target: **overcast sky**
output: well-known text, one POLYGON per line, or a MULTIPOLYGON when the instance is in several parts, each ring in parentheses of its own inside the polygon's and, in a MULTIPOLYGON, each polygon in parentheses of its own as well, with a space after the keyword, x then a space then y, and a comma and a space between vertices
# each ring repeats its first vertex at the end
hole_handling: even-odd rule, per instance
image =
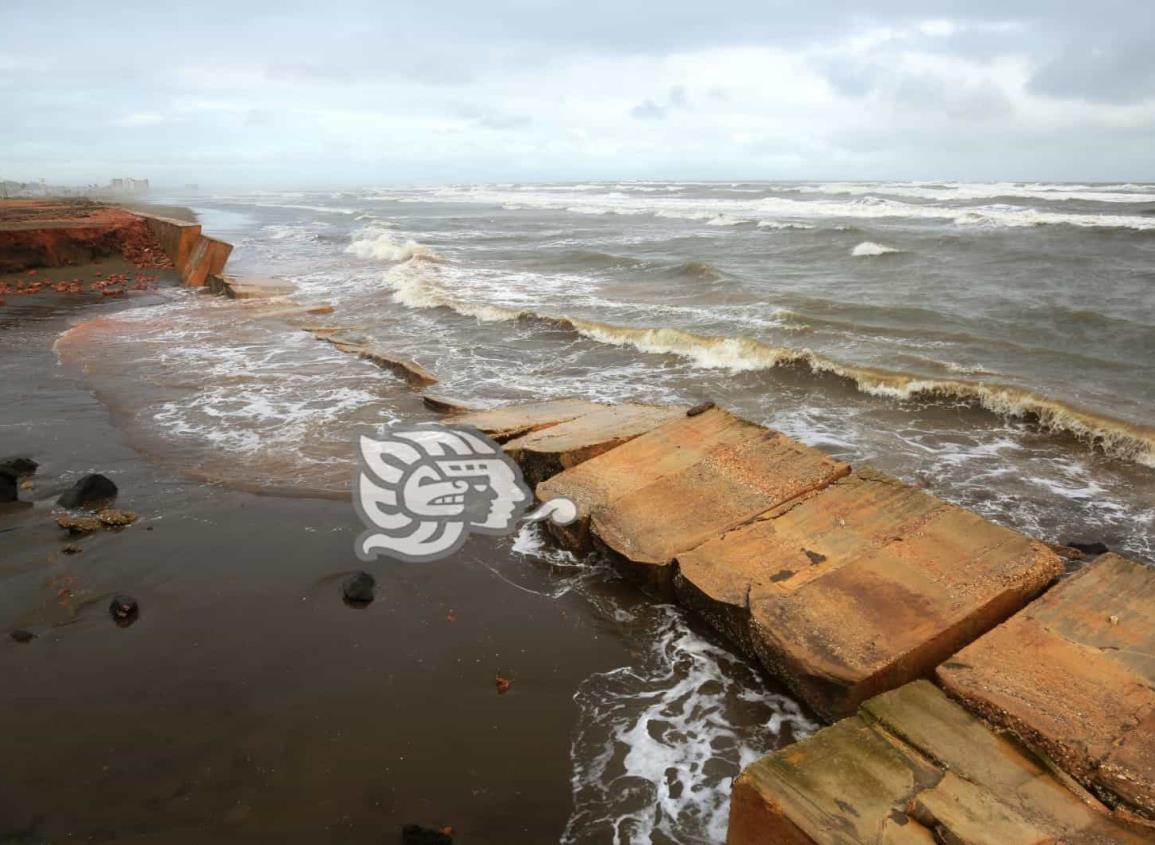
POLYGON ((443 182, 610 178, 1155 180, 1155 0, 1008 0, 844 2, 752 0, 581 0, 315 0, 309 3, 190 0, 183 2, 0 0, 0 177, 84 184, 126 174, 168 185, 314 187, 443 182))

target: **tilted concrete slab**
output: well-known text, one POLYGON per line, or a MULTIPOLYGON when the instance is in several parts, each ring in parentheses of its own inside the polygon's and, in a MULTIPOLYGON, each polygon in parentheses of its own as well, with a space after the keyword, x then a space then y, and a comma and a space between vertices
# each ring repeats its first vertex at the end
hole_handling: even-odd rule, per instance
POLYGON ((1115 817, 1088 795, 1071 791, 1047 767, 1007 737, 998 734, 926 681, 917 681, 867 701, 859 713, 748 766, 736 780, 732 791, 728 845, 848 845, 852 843, 1008 845, 1151 843, 1151 831, 1115 817))
POLYGON ((938 669, 939 682, 953 695, 994 723, 1010 729, 1109 803, 1155 820, 1155 569, 1109 553, 1098 558, 1019 613, 954 656, 938 669))
POLYGON ((681 602, 699 614, 770 672, 783 678, 795 693, 827 720, 849 715, 865 699, 931 673, 940 662, 1017 611, 1063 573, 1063 561, 1046 546, 866 467, 805 498, 763 515, 755 521, 679 555, 675 590, 681 602))
POLYGON ((455 418, 453 424, 473 427, 493 438, 496 442, 503 443, 531 432, 560 424, 608 406, 579 399, 562 399, 513 405, 469 413, 455 418))
POLYGON ((567 542, 580 547, 587 544, 587 529, 612 551, 635 565, 624 570, 660 592, 667 591, 674 557, 773 508, 826 485, 851 471, 848 466, 774 431, 740 419, 718 408, 693 416, 680 417, 546 481, 536 487, 539 500, 565 495, 578 505, 579 521, 558 531, 567 542))
POLYGON ((197 288, 205 286, 210 276, 220 276, 233 249, 232 244, 201 234, 189 250, 187 261, 182 266, 178 266, 184 286, 197 288))
POLYGON ((296 292, 296 285, 287 280, 274 278, 247 276, 237 276, 229 274, 210 277, 210 286, 217 292, 221 292, 232 299, 264 299, 288 296, 296 292))
POLYGON ((521 466, 526 482, 532 486, 558 473, 599 455, 665 423, 685 416, 686 406, 631 404, 600 407, 567 421, 520 436, 507 442, 504 448, 521 466))

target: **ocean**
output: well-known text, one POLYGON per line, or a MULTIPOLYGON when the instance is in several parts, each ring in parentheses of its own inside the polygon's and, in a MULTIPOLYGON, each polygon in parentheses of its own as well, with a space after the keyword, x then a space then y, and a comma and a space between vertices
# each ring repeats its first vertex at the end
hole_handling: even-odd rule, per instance
MULTIPOLYGON (((163 302, 78 322, 56 342, 62 363, 80 369, 138 449, 189 474, 222 485, 303 497, 343 495, 352 477, 352 431, 358 426, 429 417, 416 394, 397 377, 318 340, 303 328, 327 324, 419 363, 440 378, 430 394, 477 407, 557 397, 696 403, 707 399, 858 466, 868 464, 1005 525, 1051 542, 1100 542, 1147 564, 1155 561, 1155 184, 601 182, 384 188, 345 191, 171 195, 162 199, 196 210, 206 232, 236 244, 229 272, 290 278, 302 304, 331 304, 332 314, 263 318, 267 306, 179 289, 162 289, 163 302)), ((598 624, 633 631, 637 659, 617 669, 591 674, 576 687, 571 756, 573 802, 564 841, 689 842, 717 841, 724 831, 729 779, 754 758, 815 729, 818 723, 670 607, 623 598, 605 569, 549 548, 528 528, 488 560, 496 587, 574 602, 598 624)))
MULTIPOLYGON (((903 183, 620 183, 461 186, 312 193, 224 194, 168 197, 197 211, 207 231, 235 243, 231 272, 288 277, 300 286, 299 301, 332 303, 327 320, 432 370, 440 380, 431 393, 479 406, 563 396, 661 402, 710 400, 857 465, 868 463, 992 519, 1049 541, 1098 541, 1148 562, 1155 560, 1155 185, 903 183)), ((332 493, 346 488, 351 426, 407 418, 415 404, 402 383, 301 333, 259 319, 243 304, 174 290, 169 303, 79 328, 59 346, 63 356, 99 341, 103 354, 89 365, 101 392, 152 449, 216 480, 332 493)))

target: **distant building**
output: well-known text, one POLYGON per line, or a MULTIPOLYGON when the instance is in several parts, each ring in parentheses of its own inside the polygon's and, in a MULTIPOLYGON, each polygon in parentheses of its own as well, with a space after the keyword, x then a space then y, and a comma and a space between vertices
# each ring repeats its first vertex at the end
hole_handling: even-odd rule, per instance
POLYGON ((115 178, 110 180, 108 191, 115 193, 143 193, 148 191, 150 187, 148 179, 120 178, 115 178))

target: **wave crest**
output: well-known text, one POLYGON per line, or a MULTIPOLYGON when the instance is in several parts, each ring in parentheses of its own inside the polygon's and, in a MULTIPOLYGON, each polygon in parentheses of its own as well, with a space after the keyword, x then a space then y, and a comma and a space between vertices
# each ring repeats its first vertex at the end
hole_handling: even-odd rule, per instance
POLYGON ((1047 432, 1070 435, 1115 458, 1155 468, 1155 428, 1131 423, 1083 409, 1018 387, 984 382, 934 378, 843 363, 803 348, 772 345, 747 337, 701 335, 675 328, 630 327, 563 315, 545 315, 530 310, 472 303, 457 299, 431 282, 418 263, 409 260, 386 275, 398 302, 412 308, 446 308, 484 322, 535 321, 555 329, 570 330, 590 340, 618 346, 630 346, 644 353, 677 355, 700 367, 741 372, 791 366, 841 378, 864 394, 904 401, 936 401, 972 404, 1000 416, 1028 420, 1047 432))
POLYGON ((850 254, 854 257, 873 257, 891 254, 896 254, 901 251, 896 248, 870 241, 860 243, 854 247, 850 254))
POLYGON ((345 251, 361 259, 400 262, 415 258, 438 260, 439 256, 430 249, 412 239, 400 239, 396 232, 378 225, 366 227, 355 234, 345 251))

